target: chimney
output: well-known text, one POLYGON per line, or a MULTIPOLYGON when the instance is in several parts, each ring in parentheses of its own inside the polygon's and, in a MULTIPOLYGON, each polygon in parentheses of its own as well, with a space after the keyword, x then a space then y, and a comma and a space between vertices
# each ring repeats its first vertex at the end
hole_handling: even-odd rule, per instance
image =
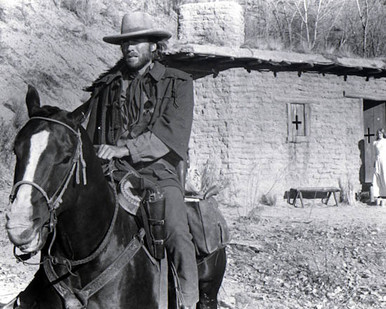
POLYGON ((217 2, 193 3, 184 4, 180 6, 179 24, 178 37, 181 43, 194 44, 203 44, 201 45, 211 44, 219 46, 240 47, 244 42, 244 15, 241 5, 233 1, 215 1, 217 2))

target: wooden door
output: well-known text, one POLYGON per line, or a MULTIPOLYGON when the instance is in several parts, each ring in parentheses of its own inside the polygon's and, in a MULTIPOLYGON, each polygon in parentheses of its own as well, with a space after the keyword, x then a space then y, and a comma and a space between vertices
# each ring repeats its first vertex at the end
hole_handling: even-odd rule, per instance
POLYGON ((385 102, 376 101, 364 100, 364 137, 363 141, 364 155, 363 153, 364 173, 365 183, 371 183, 373 175, 374 169, 375 154, 373 147, 373 143, 376 137, 376 131, 382 128, 386 130, 385 122, 385 102))

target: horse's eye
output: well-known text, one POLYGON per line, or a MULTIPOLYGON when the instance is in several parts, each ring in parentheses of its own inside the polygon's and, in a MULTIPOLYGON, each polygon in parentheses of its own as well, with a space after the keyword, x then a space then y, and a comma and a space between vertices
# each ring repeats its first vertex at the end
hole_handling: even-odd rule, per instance
POLYGON ((67 156, 63 159, 62 163, 66 164, 71 160, 71 156, 67 156))

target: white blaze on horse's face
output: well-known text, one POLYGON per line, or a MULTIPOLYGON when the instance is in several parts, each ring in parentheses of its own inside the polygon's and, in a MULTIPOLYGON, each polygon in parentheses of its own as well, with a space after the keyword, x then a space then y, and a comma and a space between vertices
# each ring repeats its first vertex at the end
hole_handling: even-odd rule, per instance
MULTIPOLYGON (((7 214, 7 219, 6 228, 10 239, 13 244, 18 247, 24 252, 34 252, 40 250, 46 240, 48 233, 47 229, 43 230, 42 225, 48 219, 42 217, 42 213, 38 211, 40 209, 33 206, 32 199, 33 186, 26 184, 21 184, 16 193, 15 198, 11 205, 11 210, 7 214)), ((50 134, 48 131, 44 130, 34 134, 30 139, 30 147, 25 170, 22 181, 34 182, 35 174, 37 170, 39 162, 47 147, 50 134)))
MULTIPOLYGON (((28 181, 33 182, 38 163, 40 158, 44 151, 47 147, 50 133, 47 131, 42 131, 33 135, 30 140, 30 146, 29 157, 25 172, 22 181, 28 181)), ((24 208, 19 210, 23 212, 25 211, 32 215, 32 185, 21 185, 17 192, 17 194, 12 206, 16 208, 19 204, 21 208, 22 207, 24 208)))

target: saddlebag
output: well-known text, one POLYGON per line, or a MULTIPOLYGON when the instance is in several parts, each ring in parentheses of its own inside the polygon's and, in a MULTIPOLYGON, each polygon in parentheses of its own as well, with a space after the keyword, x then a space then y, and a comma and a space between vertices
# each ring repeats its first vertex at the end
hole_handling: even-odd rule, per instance
POLYGON ((218 203, 214 197, 210 197, 205 199, 191 198, 186 198, 186 202, 188 215, 188 220, 190 229, 196 249, 197 256, 202 256, 210 254, 221 248, 225 247, 230 242, 230 235, 228 226, 221 212, 218 207, 218 203))

